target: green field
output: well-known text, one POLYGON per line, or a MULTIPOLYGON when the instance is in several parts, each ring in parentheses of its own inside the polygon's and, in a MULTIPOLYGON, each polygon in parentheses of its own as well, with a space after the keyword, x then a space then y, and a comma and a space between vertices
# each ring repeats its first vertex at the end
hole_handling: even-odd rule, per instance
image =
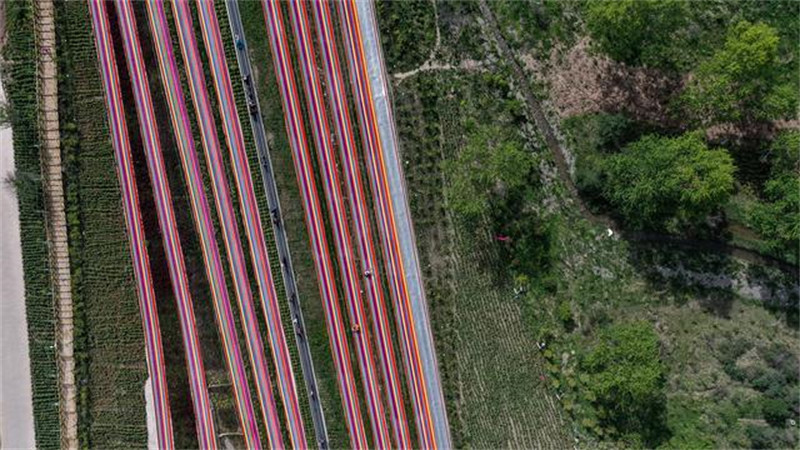
POLYGON ((4 3, 7 39, 3 50, 4 76, 10 123, 13 128, 14 155, 16 170, 13 180, 2 180, 11 183, 16 190, 19 203, 20 224, 29 348, 31 367, 34 421, 37 447, 43 449, 60 449, 60 434, 58 372, 55 345, 55 308, 50 276, 48 249, 45 226, 43 185, 41 180, 36 87, 36 48, 34 44, 33 3, 27 0, 15 0, 4 3))

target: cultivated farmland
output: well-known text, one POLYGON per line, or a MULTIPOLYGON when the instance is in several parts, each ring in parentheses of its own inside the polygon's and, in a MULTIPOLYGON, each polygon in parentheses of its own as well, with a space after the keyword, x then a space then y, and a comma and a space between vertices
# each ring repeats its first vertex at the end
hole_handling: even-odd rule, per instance
POLYGON ((44 449, 57 449, 60 445, 59 395, 55 343, 55 318, 45 226, 43 189, 41 180, 37 110, 36 81, 36 48, 34 42, 33 3, 25 0, 15 0, 4 3, 7 38, 3 51, 4 78, 9 106, 9 117, 13 130, 16 171, 14 179, 9 180, 16 190, 19 202, 22 251, 31 366, 34 421, 37 447, 44 449))

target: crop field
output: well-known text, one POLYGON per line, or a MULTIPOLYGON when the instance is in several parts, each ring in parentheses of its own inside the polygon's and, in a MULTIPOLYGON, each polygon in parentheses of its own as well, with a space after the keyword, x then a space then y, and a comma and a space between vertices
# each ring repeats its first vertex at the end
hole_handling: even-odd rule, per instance
POLYGON ((7 1, 3 6, 5 10, 7 39, 3 51, 5 88, 9 105, 9 117, 13 130, 16 171, 14 180, 3 180, 4 185, 8 181, 16 191, 19 203, 21 237, 29 347, 31 366, 34 423, 37 447, 43 449, 56 449, 60 447, 60 434, 58 377, 55 346, 55 313, 50 276, 48 250, 45 231, 44 200, 41 179, 37 124, 36 74, 36 59, 33 24, 33 3, 25 0, 7 1))
MULTIPOLYGON (((517 447, 562 448, 567 445, 567 426, 557 400, 544 381, 544 361, 538 352, 532 331, 526 318, 526 305, 514 292, 513 280, 500 276, 493 268, 499 260, 497 246, 488 230, 478 238, 452 217, 445 193, 448 180, 441 165, 456 155, 465 143, 467 130, 494 122, 505 132, 518 136, 525 127, 517 102, 509 90, 508 75, 499 67, 490 67, 486 72, 457 70, 421 72, 395 84, 394 95, 397 119, 424 280, 431 311, 450 422, 456 447, 473 446, 479 448, 517 447)), ((443 25, 439 52, 449 59, 461 57, 480 57, 489 52, 479 37, 466 38, 465 31, 476 24, 467 20, 455 21, 448 14, 469 9, 469 5, 455 2, 438 13, 443 25)), ((532 135, 527 137, 532 151, 537 152, 537 138, 532 135)), ((383 39, 391 56, 394 34, 383 39)), ((405 69, 403 61, 393 65, 390 58, 388 65, 405 69)))
POLYGON ((66 156, 70 243, 76 322, 77 377, 79 382, 80 445, 106 448, 144 446, 147 441, 144 407, 144 382, 147 377, 142 333, 137 297, 132 276, 132 269, 113 152, 107 129, 102 90, 91 31, 86 25, 90 21, 87 4, 80 2, 58 3, 57 16, 60 40, 59 44, 61 71, 71 75, 62 78, 60 86, 62 147, 66 156))

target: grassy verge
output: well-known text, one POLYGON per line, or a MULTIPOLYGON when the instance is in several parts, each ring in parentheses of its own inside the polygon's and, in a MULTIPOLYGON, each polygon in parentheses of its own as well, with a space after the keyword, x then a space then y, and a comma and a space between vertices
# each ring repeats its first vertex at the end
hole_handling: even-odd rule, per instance
POLYGON ((55 345, 55 317, 45 228, 44 199, 41 177, 37 127, 36 68, 36 53, 33 24, 33 3, 25 0, 17 0, 4 3, 7 41, 3 50, 4 68, 4 79, 9 106, 9 117, 13 132, 16 172, 14 182, 19 203, 21 238, 32 384, 34 422, 37 447, 41 449, 56 449, 60 447, 59 395, 55 345))

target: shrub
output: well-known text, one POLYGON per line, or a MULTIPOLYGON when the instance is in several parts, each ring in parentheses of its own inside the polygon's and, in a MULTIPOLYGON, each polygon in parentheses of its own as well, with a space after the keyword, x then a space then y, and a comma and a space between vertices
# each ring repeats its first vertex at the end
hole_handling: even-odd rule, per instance
POLYGON ((671 221, 674 225, 696 225, 726 202, 734 188, 734 166, 730 155, 723 149, 708 149, 700 133, 689 133, 674 138, 649 135, 625 147, 621 153, 610 157, 604 163, 607 179, 603 192, 605 197, 630 226, 637 228, 667 228, 671 221))
POLYGON ((798 164, 798 150, 800 150, 800 133, 794 132, 781 135, 776 141, 771 148, 773 163, 771 178, 767 180, 763 190, 764 201, 756 204, 750 214, 749 220, 751 224, 767 241, 768 246, 775 250, 796 253, 800 247, 800 168, 798 164))
POLYGON ((765 420, 773 426, 783 427, 791 415, 788 404, 784 398, 765 397, 762 403, 762 409, 765 420))
POLYGON ((610 326, 599 333, 597 343, 582 362, 581 367, 589 376, 589 384, 596 396, 595 404, 602 412, 604 426, 613 434, 627 441, 634 440, 639 436, 644 444, 649 447, 655 447, 664 436, 666 399, 665 394, 665 367, 660 358, 660 350, 658 338, 651 324, 643 321, 610 326))
POLYGON ((586 24, 591 36, 597 44, 598 48, 613 59, 631 65, 642 64, 660 66, 668 65, 670 61, 664 56, 669 54, 671 35, 685 22, 687 9, 685 2, 678 0, 601 0, 589 3, 586 12, 586 24))

